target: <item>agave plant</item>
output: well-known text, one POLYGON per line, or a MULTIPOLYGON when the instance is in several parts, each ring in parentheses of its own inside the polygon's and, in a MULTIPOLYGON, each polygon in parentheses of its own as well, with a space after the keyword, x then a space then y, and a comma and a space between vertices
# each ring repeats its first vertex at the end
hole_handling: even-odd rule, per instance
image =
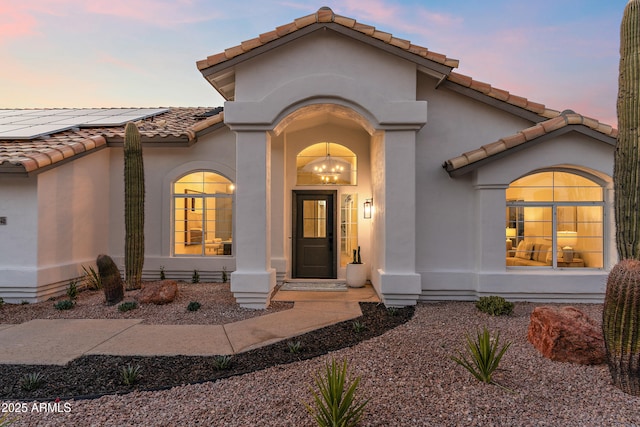
POLYGON ((351 383, 349 387, 345 390, 347 379, 347 361, 345 360, 341 367, 333 358, 331 364, 326 363, 326 369, 323 377, 318 373, 315 377, 315 383, 319 392, 312 391, 315 407, 305 403, 306 408, 313 417, 319 426, 323 427, 328 426, 336 426, 349 427, 357 425, 363 413, 368 400, 360 402, 355 400, 355 393, 360 381, 360 377, 356 377, 351 383))
POLYGON ((508 342, 498 351, 500 334, 498 333, 495 338, 492 338, 488 330, 485 326, 482 332, 477 331, 477 340, 473 341, 467 333, 466 338, 467 344, 466 348, 470 361, 462 352, 458 352, 460 357, 451 357, 451 359, 465 368, 476 378, 480 381, 492 384, 498 384, 493 381, 492 376, 494 372, 497 368, 503 356, 512 343, 508 342))

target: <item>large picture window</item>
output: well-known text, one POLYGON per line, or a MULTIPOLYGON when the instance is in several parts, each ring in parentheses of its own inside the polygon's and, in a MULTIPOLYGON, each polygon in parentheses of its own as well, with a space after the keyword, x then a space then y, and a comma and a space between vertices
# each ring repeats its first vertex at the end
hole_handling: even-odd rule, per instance
POLYGON ((601 185, 585 176, 566 171, 547 171, 532 174, 514 181, 506 191, 506 265, 513 267, 582 268, 603 268, 604 262, 603 246, 604 242, 604 193, 601 185))
POLYGON ((177 180, 173 185, 174 227, 174 255, 209 256, 232 255, 232 237, 233 199, 234 185, 229 179, 217 173, 208 171, 197 171, 188 174, 177 180))

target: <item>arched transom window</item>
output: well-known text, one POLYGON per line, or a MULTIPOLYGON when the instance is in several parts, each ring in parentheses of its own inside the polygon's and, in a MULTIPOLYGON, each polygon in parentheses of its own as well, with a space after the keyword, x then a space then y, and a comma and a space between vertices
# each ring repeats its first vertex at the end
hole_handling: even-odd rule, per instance
POLYGON ((604 192, 602 186, 593 180, 581 175, 563 170, 539 172, 521 178, 513 182, 506 191, 506 265, 513 267, 582 268, 586 267, 602 268, 604 263, 603 247, 604 241, 604 192))
POLYGON ((357 185, 357 157, 353 151, 346 147, 336 143, 326 142, 322 142, 311 145, 299 152, 296 158, 297 178, 296 185, 357 185))
POLYGON ((232 255, 232 238, 233 198, 234 184, 227 178, 217 173, 209 171, 196 171, 183 176, 173 184, 174 226, 174 255, 206 256, 232 255))

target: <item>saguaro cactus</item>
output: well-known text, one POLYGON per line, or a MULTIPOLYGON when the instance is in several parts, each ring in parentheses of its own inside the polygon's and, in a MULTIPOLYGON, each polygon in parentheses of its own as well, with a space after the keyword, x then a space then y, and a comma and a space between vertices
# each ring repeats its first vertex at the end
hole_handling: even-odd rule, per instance
POLYGON ((141 279, 144 260, 144 200, 145 192, 143 159, 140 135, 136 125, 130 122, 125 127, 124 149, 125 215, 125 275, 128 289, 139 289, 141 285, 141 279))
POLYGON ((106 304, 111 305, 116 304, 122 300, 124 296, 124 285, 117 266, 109 256, 102 254, 97 257, 96 263, 103 288, 105 296, 106 304))
POLYGON ((640 157, 639 135, 640 117, 640 0, 630 0, 625 8, 620 31, 621 37, 619 75, 619 87, 617 109, 619 132, 614 161, 614 173, 616 236, 618 254, 621 261, 611 270, 607 282, 607 287, 603 312, 603 335, 607 352, 607 361, 614 385, 629 394, 640 395, 640 169, 639 165, 640 157))

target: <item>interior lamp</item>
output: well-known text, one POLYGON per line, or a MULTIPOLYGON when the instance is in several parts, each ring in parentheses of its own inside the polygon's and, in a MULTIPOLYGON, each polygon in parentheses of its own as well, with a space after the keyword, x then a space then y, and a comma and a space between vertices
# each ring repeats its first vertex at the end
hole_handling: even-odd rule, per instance
POLYGON ((508 250, 512 249, 513 245, 513 240, 516 236, 516 228, 507 227, 506 230, 506 249, 508 250))
POLYGON ((563 260, 566 262, 573 262, 574 251, 573 247, 577 244, 577 231, 557 231, 557 244, 562 248, 563 252, 563 260))
POLYGON ((372 216, 372 212, 373 200, 372 198, 370 199, 366 199, 364 203, 364 218, 366 219, 370 219, 372 216))

